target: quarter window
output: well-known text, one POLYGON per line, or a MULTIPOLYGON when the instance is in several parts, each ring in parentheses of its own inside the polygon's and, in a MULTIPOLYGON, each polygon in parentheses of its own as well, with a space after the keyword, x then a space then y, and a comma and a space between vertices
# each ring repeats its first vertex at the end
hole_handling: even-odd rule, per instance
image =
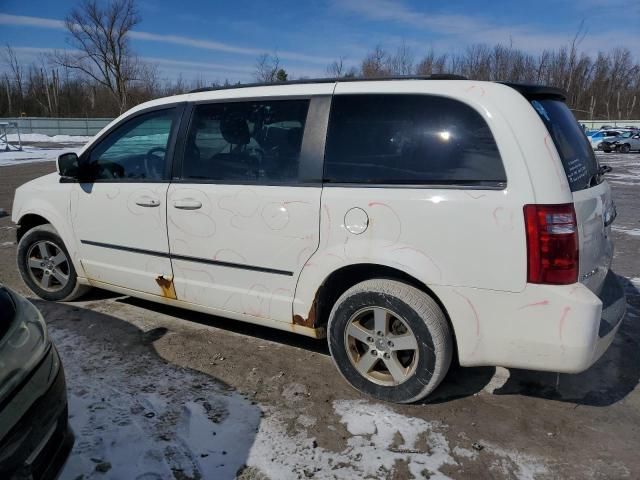
POLYGON ((264 184, 294 182, 298 181, 299 160, 303 135, 309 103, 309 100, 276 100, 229 103, 200 104, 196 105, 187 136, 181 178, 194 180, 264 184))
POLYGON ((174 120, 176 109, 170 108, 140 115, 126 122, 109 134, 91 151, 87 168, 92 179, 99 180, 127 180, 132 181, 159 180, 163 178, 165 167, 165 160, 170 134, 174 120))
POLYGON ((337 183, 439 185, 502 186, 506 181, 506 176, 496 143, 487 124, 478 112, 461 102, 439 96, 394 94, 364 94, 360 95, 337 95, 333 98, 325 160, 325 181, 337 183))

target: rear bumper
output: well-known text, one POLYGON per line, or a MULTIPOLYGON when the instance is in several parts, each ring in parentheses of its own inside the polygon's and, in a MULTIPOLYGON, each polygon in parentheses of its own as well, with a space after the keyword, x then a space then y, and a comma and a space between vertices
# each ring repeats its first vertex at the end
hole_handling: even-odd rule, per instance
POLYGON ((25 479, 36 480, 57 478, 73 446, 74 437, 68 423, 66 388, 64 373, 55 348, 52 347, 48 354, 27 381, 3 409, 3 413, 14 411, 24 411, 20 416, 3 419, 13 424, 10 430, 0 441, 0 478, 20 480, 25 479), (24 412, 25 401, 29 406, 24 412))
POLYGON ((497 365, 513 368, 568 373, 578 373, 587 369, 601 357, 611 344, 626 312, 626 300, 623 288, 614 273, 609 271, 599 297, 580 283, 564 286, 553 286, 528 284, 523 292, 513 293, 457 288, 452 291, 436 291, 447 308, 454 327, 461 366, 497 365))

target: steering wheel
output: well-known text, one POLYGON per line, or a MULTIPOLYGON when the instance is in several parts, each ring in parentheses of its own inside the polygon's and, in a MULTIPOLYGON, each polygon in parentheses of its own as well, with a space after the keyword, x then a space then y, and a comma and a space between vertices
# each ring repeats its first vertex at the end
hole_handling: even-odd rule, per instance
POLYGON ((166 148, 162 147, 154 147, 147 152, 144 159, 144 166, 147 176, 146 178, 154 179, 158 179, 162 177, 162 173, 164 165, 165 156, 166 152, 166 148), (162 153, 162 157, 155 154, 162 153))

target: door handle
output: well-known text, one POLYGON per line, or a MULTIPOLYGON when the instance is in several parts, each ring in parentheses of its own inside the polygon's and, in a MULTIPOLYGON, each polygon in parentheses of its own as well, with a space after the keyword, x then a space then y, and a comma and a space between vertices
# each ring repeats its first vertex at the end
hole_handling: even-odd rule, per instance
POLYGON ((201 202, 194 199, 188 198, 177 200, 173 201, 173 205, 176 209, 189 210, 194 210, 199 209, 203 206, 201 202))
POLYGON ((139 197, 138 197, 135 202, 137 206, 146 207, 157 207, 161 204, 159 200, 146 195, 143 196, 139 197))

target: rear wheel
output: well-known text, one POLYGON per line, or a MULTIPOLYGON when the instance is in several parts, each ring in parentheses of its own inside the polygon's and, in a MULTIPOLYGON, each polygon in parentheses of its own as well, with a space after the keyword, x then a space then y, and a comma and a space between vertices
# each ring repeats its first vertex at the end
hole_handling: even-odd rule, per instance
POLYGON ((432 392, 444 378, 451 362, 453 347, 451 332, 444 314, 435 301, 424 292, 404 283, 392 280, 374 279, 357 284, 342 295, 335 304, 330 315, 328 329, 330 351, 339 371, 350 384, 359 391, 384 401, 406 403, 417 401, 432 392))
POLYGON ((68 252, 62 240, 55 229, 49 223, 32 228, 19 241, 17 259, 18 267, 24 282, 33 292, 43 299, 53 301, 69 301, 77 298, 88 291, 89 287, 77 283, 77 276, 68 252))
POLYGON ((628 144, 624 144, 619 147, 619 152, 624 153, 626 153, 625 154, 630 152, 630 145, 628 144))

